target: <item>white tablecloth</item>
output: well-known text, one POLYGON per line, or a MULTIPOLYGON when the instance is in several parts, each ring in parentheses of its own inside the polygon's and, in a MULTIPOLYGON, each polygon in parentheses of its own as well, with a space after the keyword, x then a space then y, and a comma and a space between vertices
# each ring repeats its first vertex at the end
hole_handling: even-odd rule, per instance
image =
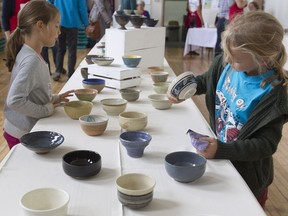
POLYGON ((217 29, 215 28, 189 28, 187 34, 185 44, 184 52, 184 56, 188 54, 191 51, 193 51, 199 48, 200 47, 214 48, 217 40, 217 29))
MULTIPOLYGON (((68 208, 68 216, 118 216, 122 215, 185 216, 217 216, 256 216, 266 215, 245 183, 229 161, 223 160, 208 160, 206 173, 195 182, 187 184, 176 182, 167 175, 164 166, 164 156, 171 152, 181 150, 196 151, 191 145, 189 138, 185 133, 190 128, 198 132, 212 136, 209 127, 192 100, 188 100, 178 105, 173 105, 171 109, 162 111, 154 109, 146 96, 153 93, 151 77, 145 73, 140 87, 142 91, 139 101, 128 103, 127 110, 144 112, 148 114, 148 126, 145 130, 152 135, 152 141, 146 149, 143 158, 134 159, 127 156, 126 151, 119 143, 118 139, 121 132, 117 117, 113 116, 109 117, 108 128, 102 136, 94 137, 89 137, 82 132, 78 120, 72 120, 66 116, 62 107, 57 108, 54 115, 48 118, 42 119, 37 123, 33 130, 54 130, 64 135, 65 141, 61 146, 45 155, 37 155, 21 145, 16 146, 0 165, 0 216, 22 216, 19 200, 24 193, 33 189, 41 187, 55 187, 64 189, 70 194, 71 198, 68 208), (122 207, 117 198, 117 190, 115 184, 115 179, 123 173, 130 173, 137 172, 148 174, 156 179, 156 185, 154 193, 154 198, 150 205, 142 209, 132 210, 122 207), (75 149, 86 149, 96 151, 101 154, 103 163, 101 172, 96 176, 89 179, 77 180, 66 175, 62 170, 61 159, 64 154, 75 149)), ((105 114, 100 105, 100 99, 114 97, 120 97, 119 91, 105 88, 95 99, 92 113, 99 114, 105 114)), ((72 89, 81 88, 80 66, 61 91, 72 89)), ((87 63, 82 62, 82 67, 87 63)), ((168 78, 172 80, 172 75, 168 78)))

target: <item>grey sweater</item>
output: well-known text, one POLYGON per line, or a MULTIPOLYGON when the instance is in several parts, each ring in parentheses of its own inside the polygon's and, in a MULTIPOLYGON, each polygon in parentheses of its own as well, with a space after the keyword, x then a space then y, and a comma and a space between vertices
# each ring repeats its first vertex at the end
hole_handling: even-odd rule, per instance
POLYGON ((49 116, 54 112, 53 102, 59 100, 59 95, 52 96, 51 91, 51 85, 48 67, 45 61, 31 48, 27 45, 24 44, 17 55, 15 63, 13 67, 11 76, 10 87, 4 109, 4 114, 6 118, 4 122, 4 131, 17 138, 19 138, 30 131, 36 123, 38 119, 49 116))

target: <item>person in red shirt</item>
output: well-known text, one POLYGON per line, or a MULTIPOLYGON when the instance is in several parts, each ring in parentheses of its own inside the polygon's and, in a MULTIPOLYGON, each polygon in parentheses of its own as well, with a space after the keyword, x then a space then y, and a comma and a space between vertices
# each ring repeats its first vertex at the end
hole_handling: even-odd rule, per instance
POLYGON ((231 5, 230 3, 229 12, 229 24, 237 14, 242 14, 244 9, 247 5, 247 0, 236 0, 231 2, 233 3, 231 5))
POLYGON ((31 0, 3 0, 2 3, 2 26, 5 33, 6 39, 8 39, 11 33, 16 29, 18 24, 17 15, 21 8, 21 5, 23 5, 30 1, 31 0))

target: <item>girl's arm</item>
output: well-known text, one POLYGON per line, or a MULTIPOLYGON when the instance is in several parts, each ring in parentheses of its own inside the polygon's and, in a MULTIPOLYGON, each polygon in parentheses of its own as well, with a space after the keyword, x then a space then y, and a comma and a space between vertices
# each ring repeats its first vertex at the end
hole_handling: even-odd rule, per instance
MULTIPOLYGON (((8 94, 6 103, 8 107, 27 116, 32 117, 38 119, 49 116, 53 113, 54 109, 53 103, 49 102, 43 105, 32 102, 29 98, 31 92, 37 90, 39 87, 39 83, 41 79, 38 71, 41 70, 41 67, 36 67, 40 64, 35 57, 27 57, 24 61, 27 63, 23 63, 17 75, 11 84, 8 94)), ((47 95, 42 95, 49 100, 49 94, 47 91, 47 95)), ((39 97, 42 97, 40 94, 39 97)))

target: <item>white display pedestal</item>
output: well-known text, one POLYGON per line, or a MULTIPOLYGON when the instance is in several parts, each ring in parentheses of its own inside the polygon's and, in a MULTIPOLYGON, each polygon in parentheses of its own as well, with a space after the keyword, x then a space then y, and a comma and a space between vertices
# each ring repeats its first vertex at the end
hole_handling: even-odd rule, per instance
POLYGON ((144 68, 151 66, 163 66, 165 46, 165 27, 147 27, 143 26, 139 29, 135 29, 134 27, 128 27, 127 30, 113 29, 106 29, 105 39, 106 43, 106 54, 104 55, 115 58, 114 63, 119 64, 123 64, 122 56, 126 54, 131 55, 140 55, 142 58, 139 67, 144 68))

